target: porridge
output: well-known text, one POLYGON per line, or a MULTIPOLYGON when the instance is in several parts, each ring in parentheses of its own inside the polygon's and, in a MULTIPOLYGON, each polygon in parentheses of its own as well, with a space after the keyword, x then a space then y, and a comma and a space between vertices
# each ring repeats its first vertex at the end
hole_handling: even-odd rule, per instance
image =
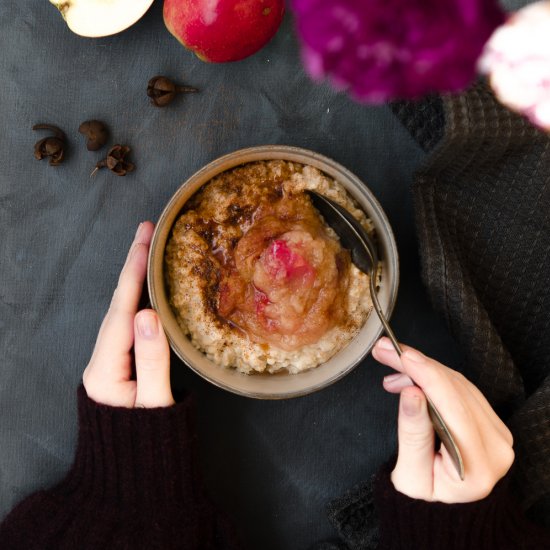
POLYGON ((285 161, 276 160, 249 163, 217 175, 189 199, 173 228, 166 247, 165 270, 169 299, 179 324, 195 346, 221 367, 234 367, 244 373, 263 372, 273 373, 283 369, 295 373, 315 367, 329 359, 352 339, 365 322, 372 308, 369 290, 369 278, 351 263, 349 252, 341 247, 338 238, 313 206, 305 189, 315 190, 347 208, 369 232, 373 232, 372 223, 354 203, 342 186, 313 167, 285 161))

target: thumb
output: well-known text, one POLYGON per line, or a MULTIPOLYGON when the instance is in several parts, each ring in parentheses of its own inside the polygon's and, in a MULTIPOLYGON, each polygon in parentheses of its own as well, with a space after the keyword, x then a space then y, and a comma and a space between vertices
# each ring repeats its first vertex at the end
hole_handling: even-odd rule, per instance
POLYGON ((135 315, 134 326, 135 339, 134 345, 136 369, 137 387, 135 406, 141 406, 147 408, 170 406, 174 404, 170 383, 170 361, 169 346, 161 324, 155 311, 151 310, 142 310, 135 315))
POLYGON ((399 408, 398 425, 398 459, 392 475, 392 482, 397 490, 413 498, 419 498, 430 501, 433 493, 434 435, 433 428, 428 414, 426 398, 421 389, 417 387, 406 387, 401 391, 399 408))

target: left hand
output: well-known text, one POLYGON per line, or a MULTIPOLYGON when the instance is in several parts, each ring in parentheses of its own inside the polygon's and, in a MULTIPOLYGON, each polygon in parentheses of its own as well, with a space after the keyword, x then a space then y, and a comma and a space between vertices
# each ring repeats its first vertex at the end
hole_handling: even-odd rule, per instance
POLYGON ((143 222, 138 229, 121 274, 108 311, 100 328, 95 347, 90 361, 83 374, 83 383, 89 397, 98 403, 112 406, 132 408, 137 407, 166 407, 174 404, 170 383, 169 346, 160 321, 154 310, 137 310, 146 274, 148 252, 154 228, 152 222, 143 222), (136 373, 136 380, 131 380, 133 356, 132 358, 132 346, 134 350, 136 373))

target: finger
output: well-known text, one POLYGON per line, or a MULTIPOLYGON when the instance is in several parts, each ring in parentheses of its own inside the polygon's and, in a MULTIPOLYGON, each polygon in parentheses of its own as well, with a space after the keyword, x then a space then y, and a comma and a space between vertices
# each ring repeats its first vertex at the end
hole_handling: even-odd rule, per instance
POLYGON ((128 353, 133 345, 134 335, 134 318, 142 291, 145 277, 148 250, 154 227, 151 222, 143 222, 139 227, 119 278, 118 284, 113 296, 109 310, 103 322, 99 332, 93 359, 98 359, 97 364, 112 364, 113 355, 116 358, 128 353), (105 361, 108 357, 111 361, 105 361))
POLYGON ((403 354, 399 357, 394 349, 390 349, 391 343, 388 338, 381 338, 375 347, 376 358, 388 366, 395 368, 415 382, 431 400, 444 416, 447 424, 455 423, 458 427, 471 425, 465 420, 472 415, 461 398, 453 374, 457 374, 440 363, 426 356, 417 350, 408 346, 402 346, 403 354))
POLYGON ((113 296, 110 309, 115 317, 119 312, 123 315, 132 315, 132 319, 136 313, 143 287, 143 283, 146 275, 146 268, 147 256, 154 228, 152 222, 142 222, 138 228, 137 232, 118 280, 118 284, 113 296))
POLYGON ((465 400, 453 378, 452 371, 434 360, 409 347, 402 355, 401 359, 405 372, 421 387, 425 394, 429 396, 451 432, 462 455, 466 472, 472 471, 476 464, 483 463, 486 458, 486 449, 484 441, 483 423, 479 421, 479 411, 471 408, 471 404, 465 400))
POLYGON ((383 385, 384 389, 390 393, 400 393, 402 389, 406 387, 413 386, 414 382, 407 375, 399 373, 395 373, 384 377, 383 381, 383 385))
MULTIPOLYGON (((467 391, 462 396, 468 399, 468 402, 477 409, 482 410, 494 428, 505 440, 508 444, 512 445, 513 439, 511 432, 496 414, 479 389, 459 373, 433 360, 430 360, 435 362, 439 368, 445 371, 448 375, 452 375, 457 382, 467 391)), ((404 367, 389 338, 383 337, 377 343, 373 351, 373 355, 375 359, 384 364, 401 372, 404 372, 404 367)), ((403 387, 407 385, 403 379, 396 378, 394 384, 388 384, 384 380, 384 388, 391 393, 399 393, 403 387)), ((403 352, 408 351, 413 351, 419 353, 413 348, 401 344, 403 352)))
POLYGON ((472 386, 461 374, 446 367, 437 361, 426 356, 413 348, 407 348, 400 358, 405 372, 412 378, 432 400, 438 409, 447 413, 450 417, 454 417, 458 426, 462 425, 470 416, 476 420, 480 418, 488 419, 487 411, 473 396, 468 386, 472 386))
POLYGON ((433 492, 433 468, 435 452, 434 447, 434 433, 427 409, 426 399, 422 391, 416 387, 407 387, 402 390, 400 400, 398 422, 398 459, 392 475, 392 481, 397 490, 413 498, 418 498, 430 500, 433 492))
POLYGON ((386 337, 381 337, 376 343, 372 351, 373 357, 379 362, 402 373, 404 370, 399 357, 390 339, 386 337))
POLYGON ((169 346, 161 324, 156 313, 152 310, 142 310, 135 316, 135 358, 137 385, 136 406, 142 406, 148 408, 169 406, 174 404, 170 383, 170 365, 169 346))
MULTIPOLYGON (((492 431, 501 438, 509 445, 513 446, 513 437, 509 429, 499 417, 488 402, 485 397, 479 389, 460 373, 452 371, 453 376, 456 385, 463 399, 467 401, 472 409, 477 411, 477 415, 480 420, 484 422, 488 434, 492 431)), ((490 445, 492 443, 486 440, 485 443, 490 445)))
POLYGON ((415 348, 403 347, 403 352, 400 358, 403 372, 409 376, 432 400, 437 406, 452 399, 456 401, 458 392, 453 378, 452 371, 437 361, 429 357, 414 349, 415 348))
MULTIPOLYGON (((383 338, 376 344, 374 355, 377 360, 409 376, 429 396, 450 430, 461 452, 466 472, 475 473, 477 464, 482 464, 494 449, 503 449, 503 454, 510 454, 512 437, 507 428, 500 421, 479 390, 459 373, 424 355, 412 347, 402 346, 403 354, 399 357, 388 339, 383 338)), ((453 471, 452 463, 447 453, 443 452, 440 456, 442 465, 448 473, 453 471)))
MULTIPOLYGON (((404 372, 404 368, 402 364, 401 360, 390 339, 386 337, 383 337, 378 340, 373 349, 372 352, 373 357, 379 362, 399 372, 404 372)), ((400 346, 403 353, 409 350, 418 351, 411 347, 400 343, 400 346)), ((439 364, 441 368, 451 370, 447 367, 441 364, 439 364)))

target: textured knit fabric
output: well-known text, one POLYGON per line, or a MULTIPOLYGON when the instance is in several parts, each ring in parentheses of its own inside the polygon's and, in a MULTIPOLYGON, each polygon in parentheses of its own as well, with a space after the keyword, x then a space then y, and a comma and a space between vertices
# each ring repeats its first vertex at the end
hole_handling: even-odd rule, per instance
POLYGON ((5 550, 95 550, 142 549, 235 550, 239 548, 229 522, 214 507, 205 495, 196 466, 193 399, 188 397, 174 407, 151 409, 134 409, 116 408, 99 405, 87 397, 84 388, 78 389, 79 439, 74 465, 65 479, 53 489, 36 493, 19 504, 8 516, 0 527, 0 549, 5 550))
POLYGON ((377 477, 373 476, 370 480, 330 503, 327 509, 329 521, 335 526, 342 541, 351 549, 378 549, 379 537, 379 520, 375 504, 375 484, 377 477))
POLYGON ((503 478, 494 488, 491 494, 484 499, 471 503, 449 504, 413 499, 395 490, 390 478, 390 468, 385 468, 377 478, 375 485, 375 499, 380 519, 380 540, 378 548, 382 550, 464 550, 468 549, 491 550, 544 550, 550 548, 550 534, 527 520, 522 513, 519 505, 512 500, 508 489, 509 477, 503 478))
MULTIPOLYGON (((516 463, 509 481, 513 494, 532 518, 550 528, 550 141, 550 137, 535 129, 527 121, 498 104, 486 85, 480 82, 463 94, 443 97, 432 96, 421 102, 402 102, 393 104, 392 109, 424 150, 432 153, 416 177, 413 190, 423 278, 433 305, 443 316, 465 354, 465 373, 481 390, 514 432, 516 463)), ((476 519, 479 509, 475 504, 452 507, 421 503, 401 495, 386 483, 375 495, 374 484, 370 482, 329 504, 329 518, 348 549, 377 549, 380 528, 381 548, 408 548, 406 540, 425 541, 411 548, 429 548, 435 542, 421 538, 430 523, 437 529, 445 527, 448 538, 436 548, 491 548, 480 541, 478 546, 453 536, 452 527, 476 519), (396 527, 404 516, 410 517, 401 531, 396 527), (376 499, 384 517, 378 518, 374 504, 376 499), (452 546, 454 540, 463 542, 462 546, 452 546), (402 540, 400 547, 396 541, 397 532, 402 540)), ((505 532, 524 529, 526 539, 536 526, 525 523, 519 509, 514 511, 504 491, 508 481, 496 487, 494 494, 483 502, 481 516, 494 528, 507 518, 505 532)), ((550 541, 523 547, 516 538, 511 538, 516 545, 501 548, 550 548, 550 541)), ((339 550, 339 542, 325 548, 339 550)))
POLYGON ((342 541, 315 546, 315 550, 417 550, 545 550, 550 548, 550 533, 526 519, 517 503, 512 500, 509 489, 510 474, 503 478, 486 498, 472 503, 450 504, 413 499, 395 490, 390 476, 395 459, 382 467, 378 474, 367 483, 356 488, 329 505, 329 517, 338 531, 342 541))
POLYGON ((431 97, 420 111, 411 103, 398 105, 395 111, 426 150, 434 146, 428 136, 440 134, 444 122, 444 137, 416 178, 414 192, 423 277, 434 306, 445 318, 466 356, 467 373, 509 425, 514 435, 517 467, 513 485, 525 507, 533 507, 538 518, 550 524, 550 150, 550 137, 534 128, 528 121, 502 107, 482 82, 465 93, 438 100, 431 97))

